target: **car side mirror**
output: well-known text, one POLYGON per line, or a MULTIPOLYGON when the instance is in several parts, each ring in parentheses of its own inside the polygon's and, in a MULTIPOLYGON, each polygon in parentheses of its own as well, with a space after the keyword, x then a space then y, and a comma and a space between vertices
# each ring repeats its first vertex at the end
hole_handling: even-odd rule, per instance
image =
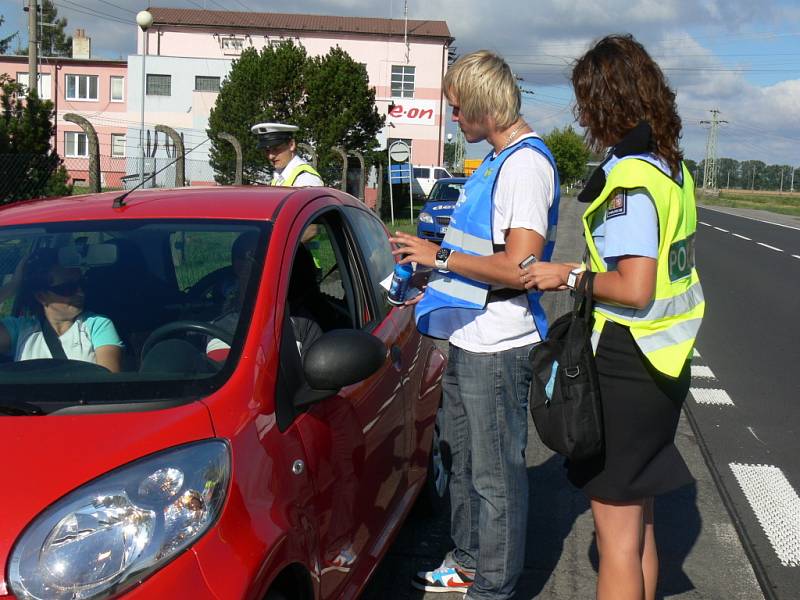
POLYGON ((295 395, 294 404, 299 407, 308 405, 333 395, 343 387, 362 381, 377 372, 386 360, 388 354, 385 344, 378 338, 366 332, 349 329, 340 329, 326 332, 303 353, 303 370, 307 384, 295 395))

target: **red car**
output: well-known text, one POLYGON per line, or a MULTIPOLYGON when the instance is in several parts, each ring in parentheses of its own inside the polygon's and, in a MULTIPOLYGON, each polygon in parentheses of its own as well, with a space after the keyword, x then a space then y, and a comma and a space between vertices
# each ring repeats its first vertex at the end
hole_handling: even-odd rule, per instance
POLYGON ((0 597, 82 600, 92 598, 212 598, 293 599, 356 598, 370 577, 418 496, 436 504, 446 500, 446 481, 436 429, 445 359, 430 341, 417 334, 411 309, 390 306, 381 282, 393 272, 394 260, 384 225, 355 198, 329 189, 243 187, 136 191, 121 201, 119 192, 23 203, 0 209, 0 346, 6 353, 0 366, 0 448, 7 485, 0 497, 0 597), (55 308, 73 315, 53 321, 55 308), (50 326, 62 337, 48 338, 50 326))

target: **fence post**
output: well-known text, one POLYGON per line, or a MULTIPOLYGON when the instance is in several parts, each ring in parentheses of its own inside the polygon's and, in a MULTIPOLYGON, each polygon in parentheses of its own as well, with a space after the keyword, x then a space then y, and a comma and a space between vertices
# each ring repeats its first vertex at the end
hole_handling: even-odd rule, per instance
POLYGON ((185 187, 185 149, 183 141, 179 134, 172 128, 165 125, 159 124, 155 126, 155 131, 163 133, 170 137, 176 148, 177 158, 175 165, 175 187, 185 187))
POLYGON ((71 122, 80 126, 83 130, 87 137, 88 141, 89 165, 88 169, 89 173, 89 193, 101 192, 100 179, 99 145, 96 132, 93 126, 88 120, 81 116, 74 113, 68 113, 63 116, 65 121, 71 122))
POLYGON ((336 146, 331 149, 338 153, 342 159, 342 174, 340 186, 341 191, 346 192, 347 177, 348 161, 348 156, 346 150, 339 146, 336 146))
POLYGON ((317 155, 313 147, 309 144, 301 142, 297 144, 297 149, 302 151, 311 157, 310 163, 316 170, 317 164, 317 155))
POLYGON ((351 151, 350 154, 354 156, 358 159, 360 166, 360 170, 359 183, 357 192, 357 196, 360 201, 364 202, 365 195, 364 191, 366 183, 365 178, 366 174, 365 169, 365 163, 364 158, 362 153, 358 151, 351 151))
POLYGON ((242 185, 243 175, 243 161, 241 145, 237 138, 228 133, 223 132, 218 133, 218 137, 229 142, 234 148, 236 156, 236 163, 234 177, 234 185, 242 185))
POLYGON ((377 193, 375 210, 376 214, 381 215, 382 204, 383 200, 383 167, 382 162, 377 162, 377 193))

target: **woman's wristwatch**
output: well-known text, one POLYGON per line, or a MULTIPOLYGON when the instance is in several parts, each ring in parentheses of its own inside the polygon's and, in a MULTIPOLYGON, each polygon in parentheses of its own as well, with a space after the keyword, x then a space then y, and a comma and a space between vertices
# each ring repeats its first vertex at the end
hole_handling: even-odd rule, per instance
POLYGON ((435 268, 441 271, 448 271, 448 261, 453 249, 448 248, 439 248, 435 256, 435 268))
POLYGON ((579 275, 585 271, 585 267, 581 266, 575 268, 570 271, 568 275, 566 284, 569 289, 574 291, 576 289, 579 277, 579 275))

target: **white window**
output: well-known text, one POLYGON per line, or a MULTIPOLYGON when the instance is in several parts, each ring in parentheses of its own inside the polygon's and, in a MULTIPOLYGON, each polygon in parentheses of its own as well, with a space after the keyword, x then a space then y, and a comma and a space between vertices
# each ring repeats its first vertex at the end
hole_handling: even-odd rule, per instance
POLYGON ((88 157, 88 142, 86 134, 82 132, 65 132, 65 156, 70 157, 88 157))
POLYGON ((227 55, 232 54, 236 55, 241 54, 246 40, 242 37, 238 37, 230 36, 228 37, 220 37, 219 41, 222 52, 227 55))
POLYGON ((125 157, 125 150, 126 138, 125 134, 111 134, 111 157, 125 157))
POLYGON ((124 77, 120 76, 110 76, 110 98, 112 102, 124 102, 124 77))
MULTIPOLYGON (((51 75, 48 73, 39 73, 38 78, 38 94, 40 99, 47 100, 51 100, 51 75)), ((16 82, 26 87, 26 93, 29 86, 29 72, 18 72, 16 82)))
POLYGON ((74 75, 68 74, 65 76, 66 88, 66 96, 67 100, 75 100, 98 101, 98 76, 94 75, 74 75))
POLYGON ((153 74, 147 74, 146 83, 146 95, 152 95, 171 96, 171 75, 153 74))
POLYGON ((219 92, 220 88, 220 77, 202 76, 195 76, 195 91, 210 92, 219 92))
POLYGON ((393 65, 391 69, 391 93, 392 97, 401 98, 413 98, 415 85, 415 67, 404 65, 393 65))

